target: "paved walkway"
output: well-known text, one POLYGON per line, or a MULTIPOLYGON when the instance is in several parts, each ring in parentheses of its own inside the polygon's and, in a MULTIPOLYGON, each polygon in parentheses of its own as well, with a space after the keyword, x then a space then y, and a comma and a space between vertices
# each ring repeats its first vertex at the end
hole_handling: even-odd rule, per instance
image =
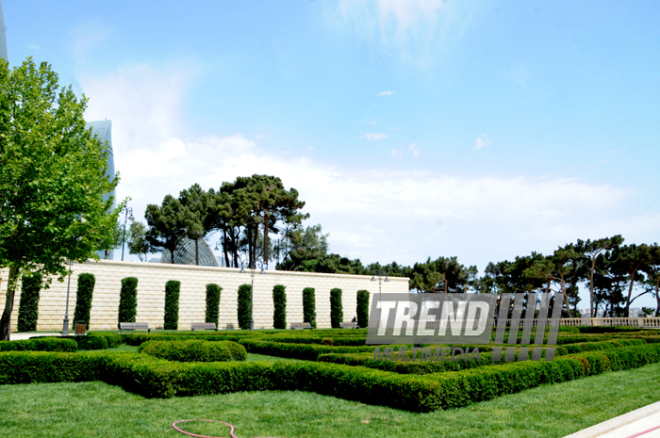
POLYGON ((658 402, 628 413, 570 435, 564 438, 631 438, 635 437, 644 438, 660 438, 660 402, 658 402))
MULTIPOLYGON (((25 333, 10 333, 10 338, 13 342, 13 340, 23 340, 38 336, 47 336, 51 337, 56 336, 62 336, 61 332, 27 332, 25 333)), ((72 334, 74 333, 69 333, 72 334)))

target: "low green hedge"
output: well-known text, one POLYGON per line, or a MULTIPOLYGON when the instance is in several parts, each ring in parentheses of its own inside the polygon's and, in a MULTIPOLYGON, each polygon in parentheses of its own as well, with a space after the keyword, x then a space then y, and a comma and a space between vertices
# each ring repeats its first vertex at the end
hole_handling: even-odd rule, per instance
POLYGON ((138 351, 163 359, 171 361, 186 362, 210 362, 243 361, 247 358, 247 353, 244 347, 234 342, 228 341, 224 341, 212 342, 200 340, 188 340, 186 341, 149 341, 141 345, 138 351))
POLYGON ((78 344, 74 341, 70 339, 66 339, 59 337, 37 337, 28 340, 6 341, 0 341, 0 351, 40 351, 63 352, 74 352, 78 350, 78 344))
POLYGON ((316 362, 240 362, 188 363, 170 362, 142 354, 89 352, 85 353, 14 352, 0 353, 0 384, 39 382, 101 380, 149 397, 164 397, 227 393, 240 391, 285 390, 310 391, 365 403, 421 412, 458 407, 535 387, 542 384, 563 382, 608 371, 625 370, 660 361, 660 345, 654 344, 585 353, 557 358, 551 362, 518 362, 448 373, 438 373, 421 376, 399 374, 367 368, 316 362))
POLYGON ((272 356, 305 360, 316 361, 321 354, 336 353, 353 353, 369 351, 373 352, 374 346, 350 347, 330 346, 311 344, 292 344, 263 341, 258 341, 246 339, 241 339, 237 341, 245 347, 248 352, 272 356))
POLYGON ((643 330, 637 327, 615 326, 581 326, 577 327, 580 333, 594 334, 609 333, 621 333, 638 332, 643 330))
POLYGON ((69 339, 74 341, 78 344, 78 349, 83 350, 103 350, 109 348, 109 344, 107 338, 104 336, 63 336, 60 338, 69 339))

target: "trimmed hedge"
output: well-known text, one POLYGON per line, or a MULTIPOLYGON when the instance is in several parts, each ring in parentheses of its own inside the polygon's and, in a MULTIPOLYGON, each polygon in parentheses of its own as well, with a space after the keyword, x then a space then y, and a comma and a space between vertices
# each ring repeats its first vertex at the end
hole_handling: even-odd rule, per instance
POLYGON ((79 350, 103 350, 109 348, 109 344, 108 339, 104 336, 64 336, 61 338, 70 339, 76 342, 79 350))
POLYGON ((74 352, 78 350, 78 345, 74 340, 57 337, 37 337, 25 340, 9 341, 0 341, 0 351, 39 351, 62 352, 74 352))
POLYGON ((284 285, 275 285, 273 289, 273 294, 274 312, 273 321, 274 319, 273 327, 276 329, 286 329, 286 294, 284 285))
POLYGON ((367 328, 369 324, 369 292, 366 290, 357 290, 357 306, 356 310, 358 327, 362 328, 367 328))
POLYGON ((115 348, 120 346, 122 342, 122 338, 120 334, 109 332, 89 332, 87 337, 102 337, 106 339, 109 348, 115 348))
POLYGON ((373 346, 351 347, 343 347, 309 344, 291 344, 245 339, 239 339, 238 342, 245 347, 248 352, 272 356, 305 360, 316 361, 321 354, 334 353, 354 353, 370 351, 373 352, 373 346))
POLYGON ((42 280, 42 276, 35 272, 32 276, 22 276, 22 286, 18 313, 17 326, 18 332, 29 332, 36 331, 37 327, 39 299, 42 280))
POLYGON ((171 280, 165 284, 165 298, 164 321, 164 330, 178 330, 179 308, 179 303, 180 289, 181 281, 171 280))
POLYGON ((576 327, 580 333, 594 334, 609 333, 634 332, 639 332, 644 329, 634 327, 612 326, 579 326, 581 327, 576 327))
POLYGON ((206 285, 206 313, 205 322, 210 323, 215 323, 217 328, 219 324, 219 311, 220 299, 222 288, 216 284, 211 283, 206 285))
POLYGON ((315 296, 315 288, 308 287, 303 289, 303 322, 309 323, 312 327, 312 328, 316 329, 316 319, 315 296))
POLYGON ((239 344, 229 341, 210 342, 201 340, 190 340, 188 341, 150 341, 141 345, 138 351, 166 360, 182 362, 212 362, 243 361, 248 357, 244 347, 239 344))
POLYGON ((340 328, 340 323, 343 322, 342 294, 342 290, 338 288, 334 288, 330 290, 331 324, 331 328, 340 328))
POLYGON ((95 285, 95 276, 90 273, 81 273, 78 277, 77 284, 76 303, 74 313, 74 323, 85 322, 86 326, 86 329, 89 329, 93 292, 95 285))
POLYGON ((249 329, 251 320, 252 292, 252 286, 249 284, 244 284, 239 286, 238 293, 238 305, 237 312, 239 327, 242 329, 249 329))
POLYGON ((130 353, 115 353, 111 354, 89 353, 10 352, 0 354, 0 384, 39 382, 102 380, 148 397, 169 397, 227 393, 241 391, 287 390, 310 391, 365 403, 421 412, 460 407, 549 383, 558 383, 605 372, 631 369, 660 361, 660 345, 645 345, 558 358, 551 362, 519 362, 448 373, 429 374, 424 376, 398 374, 366 368, 315 362, 274 362, 184 363, 170 362, 145 355, 130 353))
POLYGON ((121 286, 119 307, 118 314, 118 322, 135 322, 137 306, 137 289, 138 279, 134 277, 128 277, 121 280, 121 286))

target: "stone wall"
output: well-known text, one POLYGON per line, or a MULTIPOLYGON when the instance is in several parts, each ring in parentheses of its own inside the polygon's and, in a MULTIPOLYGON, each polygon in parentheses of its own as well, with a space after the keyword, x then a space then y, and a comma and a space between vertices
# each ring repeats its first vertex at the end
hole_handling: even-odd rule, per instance
MULTIPOLYGON (((205 284, 215 283, 222 287, 220 303, 220 328, 238 328, 237 315, 237 292, 239 285, 251 283, 250 269, 245 274, 234 268, 225 268, 102 260, 98 262, 91 261, 81 264, 75 263, 72 270, 69 308, 70 330, 73 330, 73 317, 76 300, 77 277, 81 273, 93 273, 96 279, 91 312, 90 329, 116 329, 121 278, 138 277, 138 289, 137 322, 148 322, 151 328, 163 328, 165 283, 170 280, 181 281, 179 312, 179 329, 189 330, 191 322, 205 322, 205 284)), ((302 290, 306 287, 313 287, 316 291, 317 328, 330 328, 330 288, 342 288, 344 320, 349 322, 356 314, 357 290, 366 289, 373 294, 379 292, 379 284, 368 276, 277 271, 268 271, 262 274, 255 270, 254 279, 254 328, 273 328, 273 308, 272 291, 274 284, 286 285, 287 305, 287 324, 303 321, 302 300, 302 290)), ((55 278, 49 289, 42 289, 39 307, 38 331, 61 331, 66 305, 67 281, 59 282, 55 278)), ((408 293, 408 278, 394 278, 382 283, 382 293, 408 293)), ((4 309, 8 270, 1 270, 2 283, 0 287, 0 309, 4 309)), ((20 296, 20 286, 16 294, 12 316, 12 331, 16 331, 16 325, 20 296)))

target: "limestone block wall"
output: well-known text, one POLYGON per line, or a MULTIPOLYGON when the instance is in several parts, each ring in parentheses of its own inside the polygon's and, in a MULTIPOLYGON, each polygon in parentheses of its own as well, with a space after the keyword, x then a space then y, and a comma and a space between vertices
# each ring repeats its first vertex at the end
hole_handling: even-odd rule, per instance
MULTIPOLYGON (((127 277, 138 277, 138 300, 136 321, 149 323, 152 328, 162 328, 164 323, 164 284, 171 279, 181 281, 179 309, 179 330, 189 330, 191 322, 205 322, 206 283, 216 283, 221 287, 219 328, 238 328, 237 313, 237 289, 242 284, 251 284, 251 270, 240 274, 239 269, 105 260, 74 264, 72 269, 69 305, 70 330, 73 329, 73 317, 76 300, 77 278, 80 273, 93 273, 96 278, 90 320, 90 329, 116 329, 118 324, 118 308, 121 279, 127 277)), ((273 328, 273 307, 272 291, 275 284, 286 285, 287 307, 287 324, 303 321, 302 290, 306 287, 315 287, 317 323, 317 328, 330 328, 330 291, 333 287, 342 289, 344 321, 350 321, 356 314, 357 291, 363 289, 370 291, 372 295, 379 292, 379 284, 368 276, 277 271, 268 271, 262 274, 255 270, 254 276, 253 311, 255 328, 273 328)), ((63 282, 53 281, 49 289, 41 289, 37 330, 61 331, 66 305, 67 279, 63 282)), ((391 277, 389 282, 382 282, 382 293, 408 293, 408 278, 391 277)), ((0 308, 4 309, 8 271, 3 269, 0 273, 0 308)), ((20 286, 16 293, 12 316, 12 331, 16 331, 20 292, 20 286)))

